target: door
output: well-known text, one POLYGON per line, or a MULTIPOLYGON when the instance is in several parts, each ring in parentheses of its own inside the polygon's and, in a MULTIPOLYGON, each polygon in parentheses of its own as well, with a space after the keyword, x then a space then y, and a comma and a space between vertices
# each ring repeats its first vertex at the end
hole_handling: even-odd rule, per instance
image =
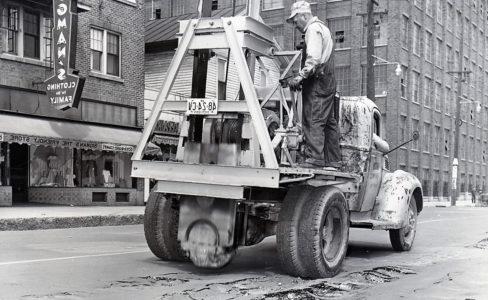
POLYGON ((23 203, 28 202, 28 174, 29 164, 28 145, 21 144, 10 144, 10 183, 12 187, 12 200, 13 204, 18 203, 23 203))

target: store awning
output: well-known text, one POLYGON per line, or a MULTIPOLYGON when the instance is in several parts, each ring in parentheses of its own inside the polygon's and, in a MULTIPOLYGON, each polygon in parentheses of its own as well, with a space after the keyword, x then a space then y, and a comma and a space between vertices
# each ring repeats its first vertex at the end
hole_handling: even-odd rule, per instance
POLYGON ((141 131, 136 129, 129 129, 67 121, 63 121, 48 119, 35 118, 27 116, 0 114, 0 142, 14 143, 58 147, 64 147, 91 150, 99 150, 121 152, 133 152, 138 141, 141 135, 141 131))

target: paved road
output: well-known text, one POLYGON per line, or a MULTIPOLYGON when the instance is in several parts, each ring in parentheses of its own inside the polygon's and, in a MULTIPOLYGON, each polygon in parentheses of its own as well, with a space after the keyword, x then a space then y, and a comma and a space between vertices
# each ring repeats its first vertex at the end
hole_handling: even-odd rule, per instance
POLYGON ((167 263, 158 260, 147 250, 141 225, 13 232, 0 232, 0 299, 242 299, 319 299, 332 296, 355 299, 488 299, 488 208, 426 208, 420 216, 417 238, 413 250, 407 253, 396 253, 391 250, 386 232, 376 232, 368 230, 352 230, 349 251, 344 264, 343 272, 331 279, 310 281, 293 278, 283 274, 278 266, 274 238, 269 238, 259 245, 242 249, 230 265, 220 272, 198 270, 190 264, 178 263, 167 263))

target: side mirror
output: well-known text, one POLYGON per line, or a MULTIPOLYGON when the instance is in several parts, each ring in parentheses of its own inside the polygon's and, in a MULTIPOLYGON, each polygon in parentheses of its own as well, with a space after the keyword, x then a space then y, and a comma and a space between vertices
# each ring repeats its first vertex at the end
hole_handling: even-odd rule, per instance
POLYGON ((403 143, 392 149, 385 153, 383 154, 386 155, 390 153, 407 144, 413 141, 415 141, 419 139, 420 135, 418 131, 414 131, 410 140, 406 141, 403 143))
POLYGON ((415 141, 419 139, 420 135, 418 131, 414 131, 412 135, 412 140, 415 141))

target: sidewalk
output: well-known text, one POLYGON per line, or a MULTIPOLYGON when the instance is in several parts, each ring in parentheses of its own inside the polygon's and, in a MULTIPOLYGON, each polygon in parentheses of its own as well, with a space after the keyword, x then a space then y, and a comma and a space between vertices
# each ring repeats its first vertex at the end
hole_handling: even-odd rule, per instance
POLYGON ((145 206, 60 206, 36 204, 29 203, 25 205, 9 207, 0 207, 0 231, 36 230, 41 229, 69 228, 80 227, 111 226, 126 225, 142 224, 145 206))

